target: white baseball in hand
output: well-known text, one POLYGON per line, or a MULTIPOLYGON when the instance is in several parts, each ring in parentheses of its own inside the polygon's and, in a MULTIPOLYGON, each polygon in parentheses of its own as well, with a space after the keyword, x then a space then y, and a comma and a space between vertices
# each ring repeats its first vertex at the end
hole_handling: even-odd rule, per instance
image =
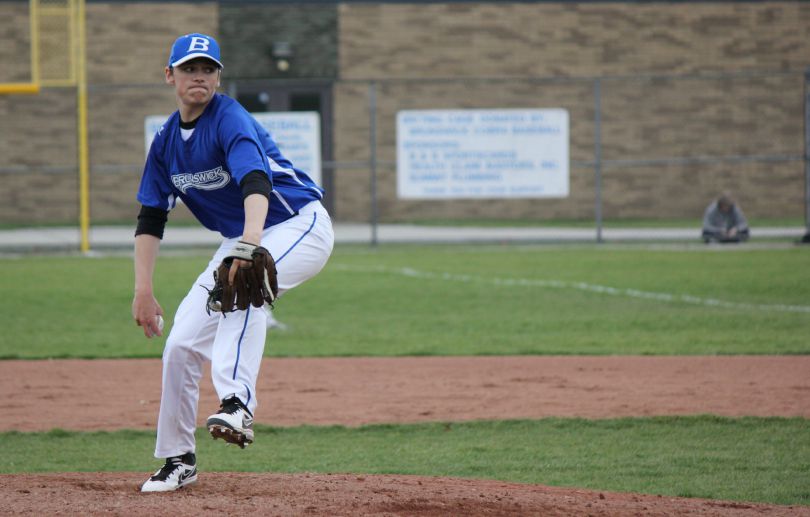
POLYGON ((162 332, 162 331, 164 327, 164 321, 161 315, 156 315, 156 321, 158 329, 162 332))

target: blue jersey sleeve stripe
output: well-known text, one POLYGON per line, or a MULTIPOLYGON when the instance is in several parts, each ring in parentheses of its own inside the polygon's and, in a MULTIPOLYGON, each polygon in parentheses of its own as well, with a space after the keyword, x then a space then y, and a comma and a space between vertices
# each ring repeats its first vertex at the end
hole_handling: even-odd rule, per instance
POLYGON ((283 167, 269 155, 267 157, 270 170, 273 172, 281 173, 286 175, 292 179, 295 183, 315 193, 318 199, 323 199, 323 191, 315 185, 303 182, 294 168, 283 167))
POLYGON ((272 191, 272 192, 282 205, 283 205, 290 215, 294 215, 295 211, 281 194, 279 191, 276 190, 272 191))

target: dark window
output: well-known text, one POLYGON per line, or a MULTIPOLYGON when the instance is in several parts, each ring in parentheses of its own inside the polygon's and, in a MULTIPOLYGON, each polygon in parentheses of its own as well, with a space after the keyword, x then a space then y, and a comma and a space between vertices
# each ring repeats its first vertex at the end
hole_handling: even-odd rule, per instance
POLYGON ((321 96, 320 91, 316 93, 292 93, 290 96, 290 111, 312 111, 321 112, 321 101, 320 103, 321 96))

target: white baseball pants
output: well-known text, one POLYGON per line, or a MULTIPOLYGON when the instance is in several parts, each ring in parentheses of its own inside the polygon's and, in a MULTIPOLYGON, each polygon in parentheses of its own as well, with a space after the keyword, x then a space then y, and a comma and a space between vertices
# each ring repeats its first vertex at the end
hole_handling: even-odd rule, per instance
MULTIPOLYGON (((266 314, 263 308, 250 307, 246 310, 224 314, 206 311, 207 291, 214 285, 213 272, 240 238, 225 239, 179 306, 164 348, 161 404, 158 421, 155 458, 167 458, 194 451, 196 447, 194 433, 196 426, 200 381, 205 361, 210 361, 213 384, 220 400, 235 393, 254 415, 257 404, 256 383, 264 350, 266 331, 266 314)), ((261 244, 270 251, 275 260, 278 273, 279 295, 313 277, 324 267, 333 248, 334 234, 330 217, 319 201, 315 201, 302 208, 297 215, 264 231, 261 244)))

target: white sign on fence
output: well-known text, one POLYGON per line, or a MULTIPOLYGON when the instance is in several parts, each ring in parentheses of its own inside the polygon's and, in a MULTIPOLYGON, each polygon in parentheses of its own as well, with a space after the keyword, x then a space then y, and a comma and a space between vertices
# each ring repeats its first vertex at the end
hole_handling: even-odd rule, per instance
POLYGON ((414 199, 489 198, 546 198, 567 197, 569 193, 569 119, 567 109, 504 109, 500 110, 409 110, 397 112, 397 190, 399 198, 414 199))
MULTIPOLYGON (((321 184, 321 153, 320 120, 318 112, 266 112, 251 114, 270 134, 285 157, 292 161, 295 167, 307 173, 317 184, 321 184)), ((168 117, 167 115, 152 115, 145 118, 145 147, 147 155, 155 134, 168 117)))

